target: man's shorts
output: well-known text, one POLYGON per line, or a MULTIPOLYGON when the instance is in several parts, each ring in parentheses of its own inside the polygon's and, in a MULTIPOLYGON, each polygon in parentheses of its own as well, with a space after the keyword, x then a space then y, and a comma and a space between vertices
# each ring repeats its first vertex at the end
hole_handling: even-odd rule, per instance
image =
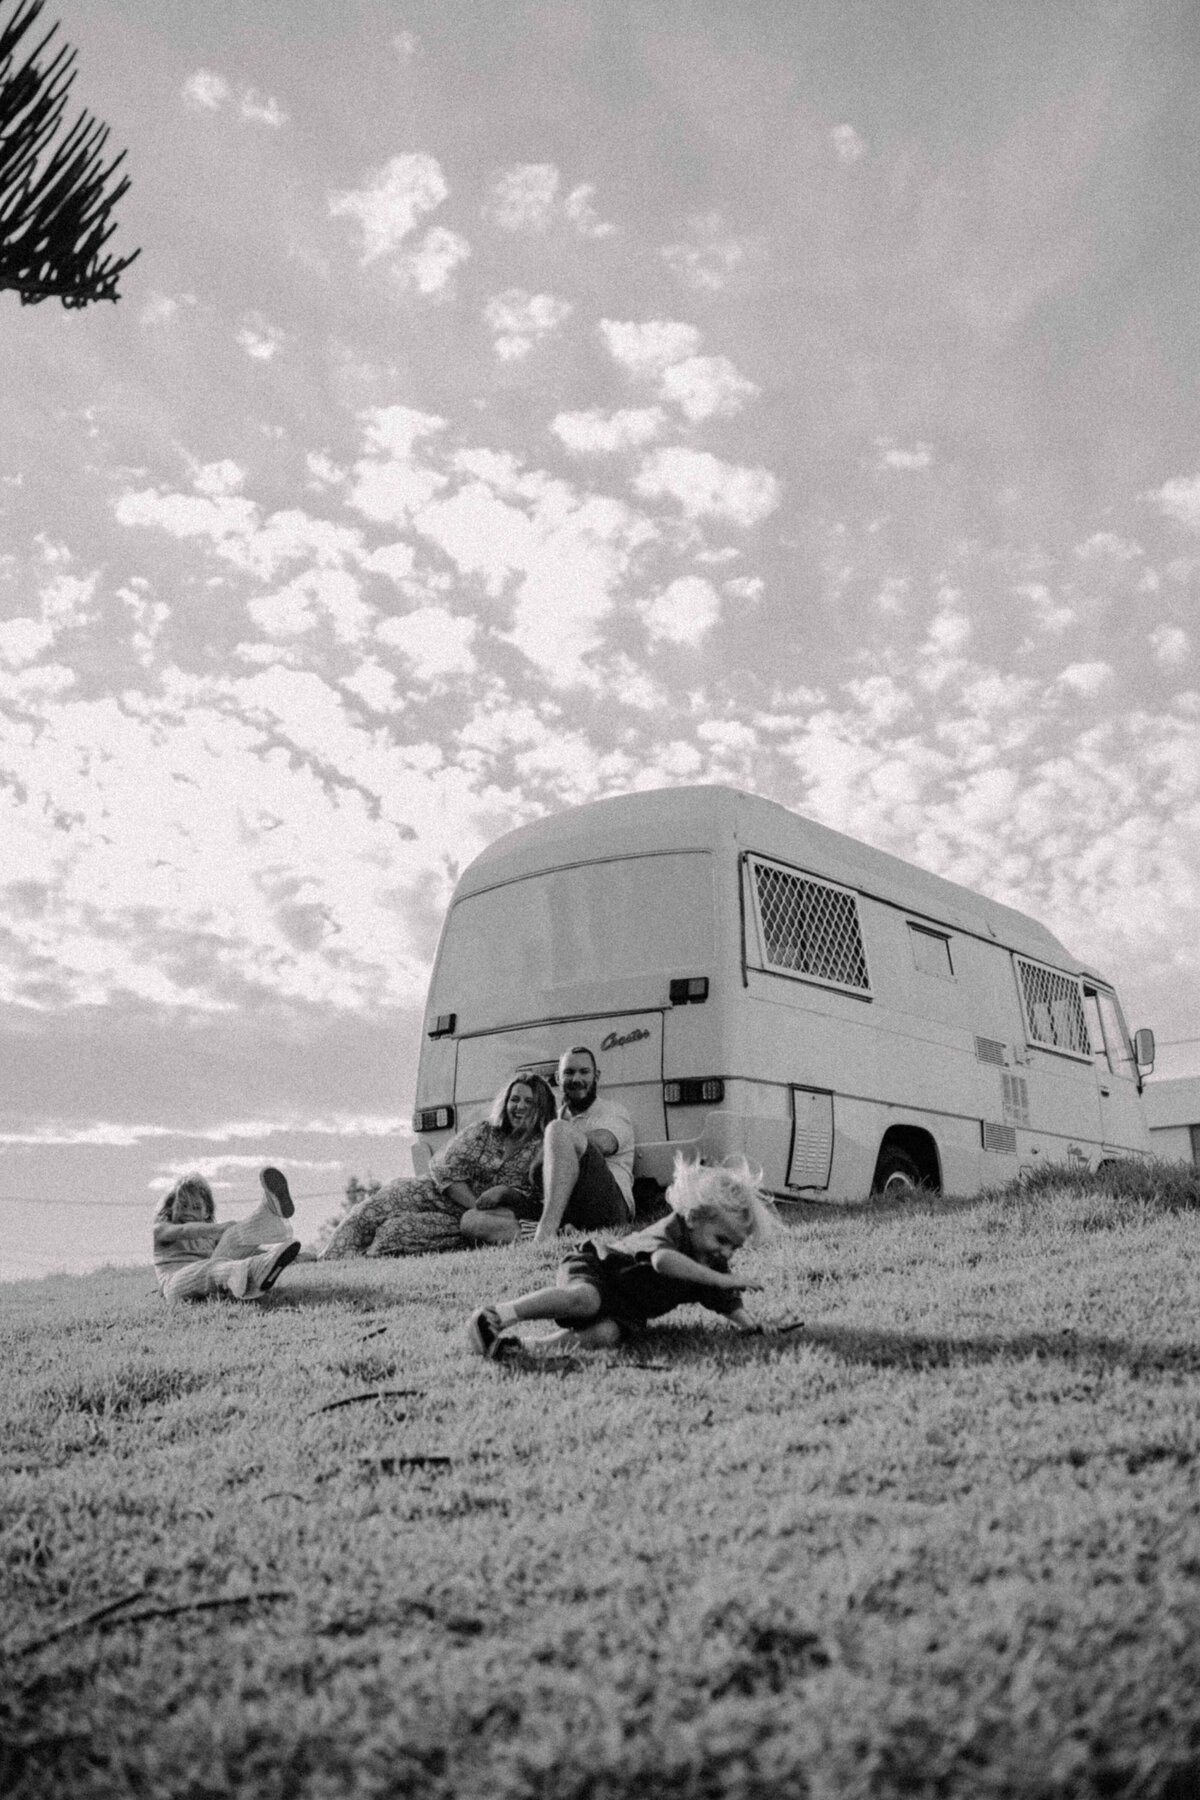
MULTIPOLYGON (((590 1142, 580 1159, 579 1173, 561 1222, 564 1226, 586 1230, 625 1227, 632 1222, 631 1212, 602 1152, 590 1142)), ((529 1195, 510 1201, 507 1207, 520 1219, 540 1220, 543 1207, 542 1151, 535 1155, 531 1171, 531 1191, 529 1195)))

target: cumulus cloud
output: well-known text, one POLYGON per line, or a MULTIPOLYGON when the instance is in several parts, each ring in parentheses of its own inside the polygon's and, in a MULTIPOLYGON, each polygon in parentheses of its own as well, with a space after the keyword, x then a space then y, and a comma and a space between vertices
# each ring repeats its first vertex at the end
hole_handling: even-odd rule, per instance
POLYGON ((1188 633, 1180 627, 1165 624, 1157 627, 1150 633, 1150 640, 1155 658, 1163 668, 1177 668, 1187 660, 1192 646, 1188 633))
POLYGON ((720 598, 712 584, 702 577, 686 576, 675 580, 640 609, 650 638, 678 645, 697 646, 720 617, 720 598))
POLYGON ((1177 477, 1167 481, 1157 492, 1155 496, 1163 513, 1171 518, 1193 530, 1200 530, 1200 475, 1192 477, 1177 477))
POLYGON ((761 577, 738 577, 724 583, 724 591, 735 599, 752 602, 761 598, 766 585, 761 577))
POLYGON ((695 356, 669 366, 662 373, 659 389, 662 398, 677 405, 690 421, 697 422, 716 416, 728 416, 738 411, 747 400, 757 396, 760 391, 756 384, 740 376, 731 361, 724 357, 705 357, 695 356))
POLYGON ((611 235, 617 230, 613 223, 601 219, 594 206, 595 188, 588 184, 580 184, 567 195, 564 205, 565 214, 580 236, 591 238, 603 238, 611 235))
POLYGON ((287 115, 276 99, 252 87, 244 86, 237 90, 221 73, 206 69, 197 69, 185 80, 182 91, 185 103, 195 111, 217 112, 233 104, 241 116, 248 121, 278 129, 287 123, 287 115))
POLYGON ((701 345, 701 334, 696 327, 681 321, 655 320, 639 322, 623 322, 602 318, 599 325, 600 333, 612 357, 631 374, 640 377, 658 377, 672 364, 696 355, 701 345))
POLYGON ((258 314, 251 314, 236 335, 236 340, 240 348, 253 360, 265 362, 273 360, 285 341, 285 334, 258 314))
POLYGON ((726 464, 708 452, 679 447, 656 450, 644 460, 634 484, 638 492, 650 498, 667 497, 676 500, 688 518, 710 517, 725 520, 747 529, 766 518, 779 504, 779 484, 769 470, 726 464))
POLYGON ((182 306, 196 306, 196 296, 185 293, 174 297, 153 289, 139 316, 139 323, 145 326, 153 327, 167 323, 177 315, 182 306))
POLYGON ((197 69, 186 79, 182 91, 185 101, 196 110, 217 111, 232 98, 232 89, 228 81, 217 72, 205 69, 197 69))
POLYGON ((560 413, 552 420, 551 429, 569 451, 579 455, 609 455, 640 447, 662 434, 667 418, 660 407, 619 410, 610 414, 594 411, 560 413))
POLYGON ((337 639, 344 643, 359 643, 367 632, 374 616, 373 609, 362 600, 359 581, 345 569, 319 568, 307 569, 279 592, 248 601, 248 612, 260 629, 269 634, 286 637, 309 632, 324 618, 329 622, 337 639))
POLYGON ((655 383, 660 400, 677 406, 693 424, 715 416, 729 416, 760 391, 757 386, 740 375, 728 357, 698 355, 702 337, 696 327, 680 321, 657 320, 626 322, 603 319, 598 329, 613 359, 634 379, 655 383))
POLYGON ((369 172, 362 188, 332 194, 328 206, 332 217, 348 217, 357 221, 362 233, 361 265, 367 266, 386 256, 393 255, 421 222, 423 217, 439 208, 450 192, 437 159, 427 153, 406 153, 394 157, 378 169, 369 172))
POLYGON ((1128 564, 1141 558, 1144 553, 1140 544, 1111 531, 1101 531, 1090 534, 1088 538, 1076 546, 1075 553, 1080 560, 1087 562, 1114 562, 1118 564, 1128 564))
POLYGON ((921 442, 910 448, 897 447, 889 439, 876 439, 879 454, 877 465, 879 469, 891 469, 901 471, 923 471, 933 464, 932 446, 921 442))
POLYGON ((430 295, 441 293, 446 289, 456 268, 471 255, 471 246, 464 237, 443 226, 434 226, 427 232, 414 252, 406 258, 403 267, 405 273, 420 293, 430 295))
POLYGON ((1045 583, 1034 582, 1019 584, 1015 592, 1029 602, 1037 628, 1049 635, 1059 635, 1075 623, 1077 615, 1074 607, 1060 599, 1045 583))
POLYGON ((684 240, 665 246, 661 254, 673 273, 689 286, 701 292, 721 292, 747 263, 752 252, 748 241, 727 232, 719 214, 711 213, 693 218, 689 223, 689 236, 684 240))
POLYGON ((417 460, 416 447, 421 440, 444 429, 445 420, 402 406, 371 409, 363 415, 365 455, 355 464, 352 484, 347 496, 350 505, 370 519, 379 522, 404 523, 444 485, 446 477, 417 460))
POLYGON ((274 97, 264 94, 253 88, 247 88, 242 94, 239 108, 242 118, 278 129, 287 123, 288 116, 274 97))
POLYGON ((1102 660, 1076 662, 1069 665, 1060 672, 1057 678, 1060 685, 1084 697, 1093 697, 1108 687, 1115 679, 1115 672, 1111 664, 1102 660))
POLYGON ((517 164, 499 173, 494 179, 484 211, 492 221, 507 231, 541 232, 548 228, 560 183, 560 173, 554 165, 545 163, 517 164))
POLYGON ((521 288, 511 288, 490 298, 484 307, 484 318, 494 335, 494 347, 501 360, 517 360, 527 355, 536 344, 556 330, 569 318, 573 310, 570 303, 551 294, 532 294, 521 288))
POLYGON ((832 129, 829 135, 835 149, 839 161, 845 164, 853 164, 859 162, 867 153, 869 147, 850 123, 842 123, 832 129))
POLYGON ((471 675, 477 667, 474 649, 477 627, 474 621, 454 615, 443 608, 430 606, 399 617, 388 618, 379 625, 376 635, 379 640, 400 651, 411 663, 420 679, 430 681, 454 675, 471 675))

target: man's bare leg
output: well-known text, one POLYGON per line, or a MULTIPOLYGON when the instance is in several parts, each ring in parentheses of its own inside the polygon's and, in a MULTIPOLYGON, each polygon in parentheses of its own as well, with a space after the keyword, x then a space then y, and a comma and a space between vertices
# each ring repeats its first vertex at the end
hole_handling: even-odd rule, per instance
POLYGON ((535 1242, 548 1242, 557 1235, 578 1178, 582 1152, 579 1142, 581 1132, 566 1119, 550 1121, 544 1135, 543 1182, 543 1211, 533 1238, 535 1242))

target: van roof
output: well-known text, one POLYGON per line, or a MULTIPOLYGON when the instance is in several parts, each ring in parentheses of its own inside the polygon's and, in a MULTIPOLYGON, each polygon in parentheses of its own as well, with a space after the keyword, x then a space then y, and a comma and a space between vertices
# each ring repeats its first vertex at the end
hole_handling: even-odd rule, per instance
POLYGON ((473 860, 459 879, 454 898, 566 865, 657 852, 713 849, 721 839, 896 905, 919 916, 945 924, 1076 973, 1083 968, 1054 935, 1029 916, 839 832, 805 818, 770 800, 725 786, 705 785, 648 790, 599 800, 554 814, 503 835, 473 860))

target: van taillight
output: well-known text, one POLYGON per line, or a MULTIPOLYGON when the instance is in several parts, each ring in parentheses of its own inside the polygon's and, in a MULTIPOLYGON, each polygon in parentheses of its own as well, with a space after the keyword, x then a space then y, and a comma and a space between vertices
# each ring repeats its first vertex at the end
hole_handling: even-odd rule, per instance
POLYGON ((723 1079, 709 1077, 670 1081, 665 1082, 663 1088, 664 1103, 668 1105, 693 1105, 723 1101, 725 1092, 723 1079))
POLYGON ((452 1128, 455 1121, 455 1109, 451 1104, 418 1110, 414 1115, 411 1127, 416 1134, 452 1128))
POLYGON ((709 992, 709 977, 685 977, 671 980, 669 986, 669 999, 672 1006, 705 1002, 709 992))
POLYGON ((429 1038, 437 1038, 454 1034, 456 1023, 456 1014, 452 1012, 446 1014, 438 1015, 429 1029, 428 1034, 429 1038))

